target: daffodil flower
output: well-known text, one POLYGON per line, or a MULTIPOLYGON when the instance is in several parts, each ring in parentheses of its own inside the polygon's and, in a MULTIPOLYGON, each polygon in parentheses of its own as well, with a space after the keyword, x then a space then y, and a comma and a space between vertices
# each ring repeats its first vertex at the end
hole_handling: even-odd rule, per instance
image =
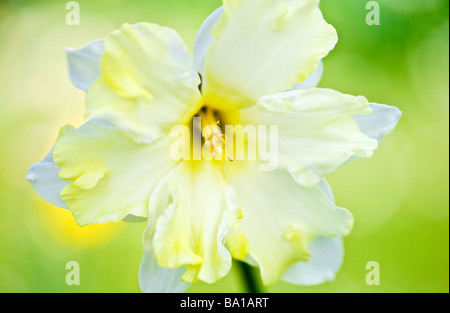
MULTIPOLYGON (((212 14, 202 26, 195 42, 193 59, 177 33, 171 29, 148 23, 124 25, 101 40, 94 41, 79 50, 67 50, 71 80, 75 86, 87 92, 86 115, 90 120, 78 129, 68 126, 62 128, 53 149, 43 161, 32 166, 28 176, 36 191, 46 200, 58 206, 70 209, 78 225, 125 221, 149 221, 143 237, 144 252, 139 275, 141 289, 146 292, 183 292, 194 282, 214 283, 229 273, 233 257, 258 267, 264 284, 272 284, 281 279, 296 284, 311 285, 334 279, 343 259, 342 237, 348 235, 354 225, 351 212, 337 206, 324 176, 361 157, 371 157, 380 140, 394 129, 401 115, 397 108, 368 102, 364 97, 347 95, 328 89, 315 88, 323 71, 322 60, 337 43, 336 29, 325 22, 316 0, 224 0, 224 5, 212 14), (176 125, 190 125, 197 115, 214 125, 275 125, 278 129, 279 161, 275 171, 260 171, 261 160, 238 161, 229 158, 196 161, 170 158, 170 150, 175 140, 170 131, 176 125)), ((218 126, 201 144, 222 134, 218 126)))

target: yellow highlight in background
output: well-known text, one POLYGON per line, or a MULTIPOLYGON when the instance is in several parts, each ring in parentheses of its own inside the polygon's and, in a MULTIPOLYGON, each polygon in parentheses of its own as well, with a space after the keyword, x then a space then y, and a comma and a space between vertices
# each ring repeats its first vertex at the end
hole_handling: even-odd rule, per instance
POLYGON ((91 248, 104 245, 112 241, 117 237, 121 230, 122 224, 120 223, 110 223, 99 225, 92 225, 81 227, 76 224, 70 210, 59 208, 50 204, 43 200, 37 199, 36 206, 38 210, 39 218, 41 218, 43 227, 54 240, 65 247, 82 249, 85 248, 91 248))

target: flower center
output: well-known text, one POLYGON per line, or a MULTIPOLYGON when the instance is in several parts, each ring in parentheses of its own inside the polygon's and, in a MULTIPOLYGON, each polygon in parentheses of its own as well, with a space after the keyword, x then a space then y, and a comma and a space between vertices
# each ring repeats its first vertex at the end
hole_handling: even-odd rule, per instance
MULTIPOLYGON (((218 110, 205 106, 199 111, 199 113, 195 116, 201 118, 201 129, 202 143, 203 149, 207 149, 211 155, 213 160, 222 160, 233 161, 232 156, 228 155, 225 151, 225 145, 226 139, 222 127, 225 126, 221 124, 221 116, 218 110)), ((194 131, 200 131, 200 128, 194 131)))

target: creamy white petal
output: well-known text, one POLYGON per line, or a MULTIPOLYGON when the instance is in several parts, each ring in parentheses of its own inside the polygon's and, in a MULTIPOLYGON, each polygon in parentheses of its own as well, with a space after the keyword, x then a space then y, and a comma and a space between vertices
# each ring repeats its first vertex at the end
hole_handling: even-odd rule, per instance
POLYGON ((211 30, 213 26, 217 23, 224 10, 222 5, 212 13, 204 22, 201 26, 197 34, 196 38, 194 42, 194 46, 193 51, 194 59, 198 72, 203 75, 204 71, 204 60, 207 49, 214 39, 211 34, 211 30))
POLYGON ((185 282, 181 278, 185 272, 184 267, 176 269, 169 269, 159 266, 156 261, 153 251, 146 251, 143 256, 139 271, 139 284, 142 292, 147 293, 184 293, 191 285, 185 282))
MULTIPOLYGON (((212 13, 204 22, 201 26, 194 42, 194 59, 197 69, 199 73, 204 74, 204 59, 208 48, 210 44, 214 41, 214 37, 211 35, 211 31, 214 25, 218 22, 220 17, 224 13, 224 8, 225 7, 221 6, 212 13)), ((316 70, 302 83, 296 83, 293 88, 294 90, 313 88, 317 86, 323 74, 324 70, 323 62, 321 59, 316 70)))
MULTIPOLYGON (((34 164, 30 168, 26 179, 31 182, 33 187, 40 197, 51 204, 64 209, 69 209, 60 195, 64 188, 71 183, 71 180, 63 180, 58 174, 61 169, 53 160, 53 148, 42 161, 34 164)), ((147 218, 136 216, 130 214, 124 217, 123 221, 130 223, 138 223, 147 221, 147 218)))
POLYGON ((231 164, 227 164, 223 172, 227 180, 237 192, 239 202, 242 206, 243 216, 241 227, 243 234, 248 238, 251 256, 260 266, 263 283, 268 284, 275 283, 288 268, 299 261, 306 261, 310 258, 309 244, 313 238, 325 236, 346 236, 350 231, 353 224, 353 218, 350 212, 336 206, 319 186, 308 188, 298 185, 286 171, 260 172, 255 162, 248 162, 236 161, 231 164))
MULTIPOLYGON (((60 195, 61 191, 72 181, 64 180, 58 176, 61 168, 53 161, 53 154, 54 146, 52 148, 45 158, 40 162, 33 164, 30 168, 26 179, 31 182, 34 189, 44 200, 60 208, 69 209, 60 195)), ((105 125, 110 125, 107 121, 99 119, 92 119, 86 123, 94 122, 105 125)))
POLYGON ((192 58, 179 35, 174 30, 153 24, 141 23, 134 25, 124 24, 121 29, 110 34, 105 40, 105 51, 102 58, 101 65, 103 76, 96 81, 88 92, 86 102, 86 116, 96 116, 110 120, 119 128, 136 141, 149 143, 165 134, 174 125, 187 123, 190 119, 201 107, 201 96, 198 88, 200 80, 192 58))
POLYGON ((181 279, 185 272, 184 266, 178 268, 170 269, 161 266, 157 263, 155 253, 153 246, 153 240, 156 223, 159 217, 164 213, 164 209, 170 204, 170 195, 167 186, 168 176, 161 180, 155 188, 149 202, 149 212, 148 223, 143 236, 143 242, 144 252, 139 271, 139 282, 142 292, 151 293, 181 293, 187 290, 190 285, 181 279))
POLYGON ((104 39, 99 39, 91 42, 79 49, 66 48, 65 51, 67 56, 70 78, 74 86, 86 92, 87 92, 90 87, 101 75, 100 61, 104 51, 104 39))
POLYGON ((60 166, 59 177, 72 182, 61 191, 61 196, 74 215, 76 222, 80 225, 103 223, 111 221, 118 222, 130 214, 139 217, 148 217, 148 202, 152 191, 161 178, 176 166, 177 162, 170 157, 170 148, 174 140, 168 136, 163 137, 151 144, 140 144, 131 140, 114 127, 92 122, 84 125, 77 130, 73 127, 67 126, 62 129, 55 145, 53 156, 56 164, 60 166))
MULTIPOLYGON (((318 237, 313 239, 308 249, 311 255, 310 259, 307 261, 301 261, 294 264, 288 268, 281 278, 287 282, 298 285, 317 285, 329 281, 334 280, 337 272, 339 271, 342 265, 344 257, 344 252, 343 239, 340 237, 318 237)), ((327 196, 334 203, 334 195, 327 181, 324 179, 318 186, 327 196)), ((258 265, 249 254, 243 261, 253 266, 258 266, 258 265)))
POLYGON ((26 179, 31 182, 33 187, 42 199, 58 207, 67 209, 68 207, 60 195, 61 191, 71 182, 60 178, 58 174, 60 167, 56 165, 53 159, 53 147, 45 158, 41 162, 33 164, 30 168, 26 179))
POLYGON ((354 120, 357 124, 362 132, 371 138, 375 139, 380 142, 384 137, 392 132, 397 125, 402 115, 402 113, 397 107, 374 103, 370 103, 370 107, 372 111, 372 114, 366 115, 356 115, 352 116, 354 120))
POLYGON ((287 282, 298 285, 317 285, 325 282, 334 280, 343 263, 344 255, 343 239, 340 237, 317 237, 310 243, 309 250, 311 257, 307 262, 299 262, 293 265, 283 274, 282 279, 287 282))
MULTIPOLYGON (((342 265, 344 257, 344 250, 343 239, 340 237, 316 237, 311 243, 309 250, 311 257, 307 262, 298 262, 293 265, 283 274, 282 279, 287 282, 298 285, 315 285, 330 281, 335 279, 336 274, 340 269, 342 265)), ((334 204, 334 195, 327 181, 324 178, 318 186, 334 204)))
POLYGON ((324 70, 324 65, 322 60, 320 60, 317 69, 302 83, 298 83, 294 84, 293 90, 299 90, 313 88, 317 87, 322 77, 324 70))
POLYGON ((326 179, 323 179, 319 184, 318 186, 327 196, 334 204, 335 202, 335 198, 332 190, 330 185, 329 184, 326 179))
MULTIPOLYGON (((63 180, 58 174, 61 169, 53 160, 53 148, 41 162, 33 164, 30 168, 26 179, 30 181, 34 189, 41 197, 41 198, 50 203, 61 208, 68 209, 66 204, 60 195, 64 188, 71 183, 71 180, 63 180)), ((123 221, 131 223, 146 222, 147 218, 135 216, 130 214, 125 217, 123 221)), ((97 119, 92 119, 86 123, 95 122, 107 126, 112 126, 108 121, 97 119)))
POLYGON ((296 0, 292 1, 278 0, 262 0, 258 1, 248 0, 224 0, 224 12, 212 30, 212 34, 215 39, 208 48, 205 58, 205 67, 202 90, 207 104, 219 108, 241 108, 254 105, 259 98, 265 95, 283 91, 291 88, 296 82, 302 82, 316 70, 321 59, 327 55, 337 42, 337 35, 335 29, 325 22, 318 6, 318 0, 296 0))
POLYGON ((164 213, 157 219, 153 241, 153 246, 158 264, 168 268, 178 268, 182 266, 186 266, 186 271, 183 276, 184 281, 192 283, 200 280, 209 283, 213 283, 226 275, 231 268, 231 256, 225 245, 225 237, 228 232, 229 221, 231 211, 227 199, 227 187, 219 171, 214 167, 213 162, 183 162, 169 176, 165 189, 156 189, 151 201, 159 202, 158 207, 164 207, 164 213))
MULTIPOLYGON (((261 98, 257 105, 241 111, 240 123, 244 125, 262 125, 278 127, 278 167, 287 169, 299 184, 309 187, 319 184, 324 175, 331 173, 337 170, 353 157, 371 157, 377 146, 377 141, 368 137, 361 132, 351 116, 355 114, 369 114, 371 110, 366 99, 362 96, 356 97, 344 94, 328 89, 307 89, 309 90, 293 91, 268 96, 261 98)), ((266 146, 270 147, 270 137, 268 136, 266 146)))

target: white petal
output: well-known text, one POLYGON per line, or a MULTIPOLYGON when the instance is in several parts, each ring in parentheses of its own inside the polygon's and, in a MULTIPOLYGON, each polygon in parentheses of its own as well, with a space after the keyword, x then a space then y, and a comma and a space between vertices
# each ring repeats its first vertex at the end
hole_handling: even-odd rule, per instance
MULTIPOLYGON (((340 168, 348 161, 354 157, 371 157, 378 144, 375 140, 368 137, 361 132, 351 116, 355 114, 367 114, 371 112, 367 101, 363 96, 356 97, 344 94, 328 89, 315 89, 293 91, 267 96, 260 99, 256 106, 240 111, 240 123, 244 125, 262 125, 278 127, 278 167, 287 169, 300 185, 310 187, 320 183, 324 175, 334 172, 340 168)), ((271 144, 268 138, 267 147, 271 144)))
POLYGON ((184 267, 176 269, 169 269, 159 266, 156 261, 154 253, 151 251, 146 251, 142 259, 139 271, 139 284, 142 292, 147 293, 184 293, 191 285, 181 280, 181 278, 185 272, 184 267))
MULTIPOLYGON (((61 197, 60 193, 71 181, 60 178, 58 174, 61 168, 54 162, 53 155, 54 146, 52 148, 45 158, 40 162, 33 164, 30 168, 26 179, 31 182, 34 189, 44 200, 60 208, 68 209, 67 205, 61 197)), ((112 126, 108 121, 100 119, 92 119, 86 123, 95 122, 107 126, 112 126)))
MULTIPOLYGON (((298 285, 315 285, 334 280, 336 274, 340 269, 342 265, 344 256, 344 249, 342 237, 317 237, 310 243, 309 251, 311 254, 311 258, 306 262, 299 262, 293 265, 283 274, 282 279, 287 282, 298 285)), ((335 202, 332 190, 327 181, 324 178, 318 186, 328 197, 333 203, 335 202)))
POLYGON ((105 40, 105 51, 101 61, 102 75, 90 88, 86 99, 86 115, 91 116, 102 117, 111 121, 121 130, 139 142, 149 143, 161 137, 175 125, 187 123, 202 105, 200 92, 198 88, 200 81, 194 62, 182 39, 174 30, 153 24, 141 23, 134 25, 124 24, 120 29, 108 35, 105 40))
POLYGON ((65 51, 67 55, 70 78, 74 86, 86 92, 92 84, 96 80, 101 76, 100 61, 104 51, 104 39, 99 39, 89 43, 80 49, 76 49, 66 48, 65 51))
POLYGON ((325 57, 337 42, 337 35, 335 29, 324 21, 322 14, 317 6, 319 0, 298 0, 294 1, 276 0, 244 0, 240 1, 226 0, 224 4, 224 11, 219 20, 212 29, 212 34, 215 39, 210 45, 206 52, 202 91, 205 98, 205 103, 216 108, 242 108, 254 105, 259 98, 265 95, 284 91, 291 88, 296 82, 304 82, 317 68, 321 59, 325 57))
POLYGON ((67 209, 68 208, 66 204, 62 199, 60 195, 61 191, 71 182, 60 178, 58 174, 60 167, 56 165, 53 159, 53 148, 41 162, 33 164, 30 168, 26 179, 31 182, 33 187, 40 197, 46 201, 58 207, 67 209))
POLYGON ((194 42, 194 46, 193 51, 194 59, 198 72, 203 75, 204 69, 204 59, 207 49, 214 39, 211 34, 211 30, 215 23, 217 23, 224 10, 222 5, 221 7, 215 10, 204 22, 201 26, 199 30, 196 38, 194 42))
POLYGON ((156 185, 154 192, 151 197, 149 203, 149 213, 148 224, 144 232, 143 241, 144 252, 139 271, 139 284, 142 292, 147 293, 182 293, 191 285, 181 280, 181 278, 185 272, 185 268, 183 267, 172 269, 165 268, 158 265, 152 244, 156 223, 158 219, 164 211, 165 206, 169 205, 169 195, 166 187, 167 181, 167 177, 156 185))
POLYGON ((319 184, 318 186, 327 196, 334 204, 335 202, 335 198, 332 190, 326 179, 323 179, 319 184))
POLYGON ((361 131, 369 137, 377 140, 382 141, 384 137, 392 132, 398 123, 403 113, 397 108, 393 106, 383 105, 385 104, 370 103, 370 107, 372 111, 372 114, 366 115, 356 115, 352 116, 355 121, 359 127, 361 131))
POLYGON ((340 237, 316 237, 311 243, 308 249, 312 257, 306 262, 299 262, 293 265, 283 274, 282 279, 287 282, 298 285, 315 285, 334 280, 337 272, 339 271, 342 265, 344 254, 343 239, 340 237))
MULTIPOLYGON (((214 37, 211 35, 211 31, 214 25, 218 22, 220 17, 224 13, 224 8, 225 7, 221 6, 212 13, 204 22, 201 26, 194 42, 194 59, 197 69, 199 73, 204 74, 204 59, 208 48, 210 44, 214 41, 214 37)), ((324 70, 323 62, 324 61, 320 60, 318 67, 303 83, 295 83, 293 89, 297 90, 304 89, 313 88, 317 86, 323 74, 324 70)))
POLYGON ((158 219, 155 225, 155 232, 153 238, 153 246, 158 264, 168 268, 178 268, 184 265, 187 268, 182 280, 189 282, 195 282, 199 280, 209 283, 213 283, 226 275, 231 267, 231 256, 224 244, 224 239, 227 229, 225 222, 228 210, 226 194, 226 185, 219 170, 215 168, 212 162, 183 162, 167 176, 168 180, 165 184, 165 188, 156 188, 150 200, 150 214, 162 208, 164 211, 158 219))
POLYGON ((246 162, 242 163, 237 161, 227 165, 223 172, 227 180, 238 193, 238 199, 243 211, 242 231, 249 241, 251 256, 260 266, 263 283, 268 284, 275 283, 284 272, 295 263, 308 260, 309 254, 309 244, 315 237, 346 236, 352 228, 353 220, 351 213, 344 209, 336 206, 329 198, 329 191, 325 191, 319 186, 308 188, 298 185, 286 171, 260 172, 257 166, 253 166, 246 162))
MULTIPOLYGON (((316 237, 311 243, 308 249, 311 255, 311 257, 307 262, 301 261, 294 264, 286 270, 281 279, 287 282, 297 285, 317 285, 329 281, 334 280, 337 272, 339 271, 343 263, 344 255, 343 237, 316 237)), ((327 181, 324 178, 318 186, 328 197, 333 202, 335 201, 333 193, 327 181)), ((258 265, 254 259, 249 254, 243 261, 249 264, 249 265, 257 267, 258 265)))
MULTIPOLYGON (((58 174, 61 168, 53 161, 53 148, 41 162, 33 164, 30 168, 26 179, 31 182, 33 187, 40 197, 51 204, 61 208, 68 209, 67 205, 61 197, 60 195, 63 189, 73 181, 69 180, 63 180, 58 174)), ((147 221, 147 218, 136 216, 129 214, 123 220, 124 222, 133 223, 137 223, 147 221)))
POLYGON ((55 161, 61 168, 58 174, 62 178, 71 182, 61 191, 61 196, 71 210, 77 223, 81 225, 104 223, 111 221, 117 222, 125 218, 130 219, 130 215, 144 217, 148 217, 148 201, 153 189, 161 179, 176 166, 177 162, 169 158, 170 150, 173 140, 169 135, 163 137, 151 144, 139 144, 131 140, 116 128, 97 122, 91 122, 85 124, 77 130, 69 126, 62 128, 55 145, 53 156, 55 161))
MULTIPOLYGON (((33 164, 30 168, 26 179, 31 182, 34 189, 44 200, 60 208, 68 209, 67 205, 60 195, 63 189, 73 181, 71 180, 63 180, 58 174, 61 169, 53 160, 53 148, 41 162, 33 164)), ((130 214, 123 219, 124 222, 133 223, 145 222, 148 219, 130 214)), ((95 122, 105 126, 112 126, 108 121, 99 119, 92 119, 86 123, 95 122)))
POLYGON ((303 83, 296 83, 293 88, 293 90, 297 90, 313 88, 317 87, 322 77, 324 71, 324 67, 323 62, 321 59, 317 68, 303 83))

